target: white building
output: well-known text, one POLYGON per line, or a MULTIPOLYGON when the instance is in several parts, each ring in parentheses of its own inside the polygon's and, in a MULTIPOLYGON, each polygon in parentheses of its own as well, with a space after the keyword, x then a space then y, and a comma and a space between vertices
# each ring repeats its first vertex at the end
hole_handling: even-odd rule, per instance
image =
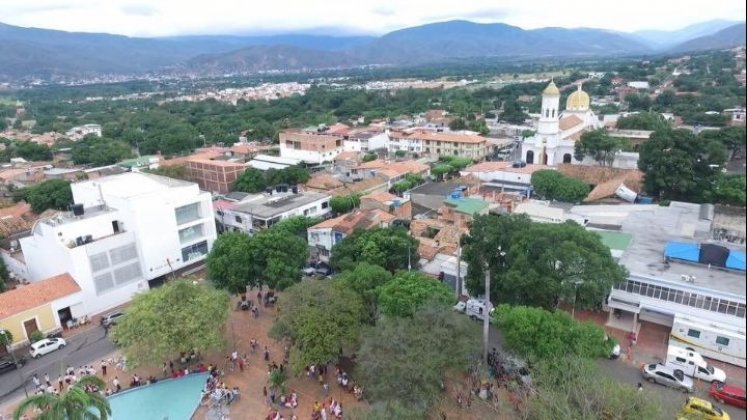
POLYGON ((590 109, 590 96, 579 87, 577 91, 572 93, 567 99, 565 111, 560 112, 560 91, 552 81, 543 92, 542 99, 541 114, 538 121, 536 134, 532 137, 525 139, 522 145, 522 157, 528 165, 534 163, 553 166, 562 163, 582 163, 575 160, 574 155, 575 144, 585 131, 601 128, 602 124, 597 117, 590 109))
POLYGON ((97 124, 84 124, 86 125, 78 126, 74 127, 66 132, 66 136, 72 140, 79 140, 83 138, 88 135, 93 135, 98 137, 102 137, 102 129, 101 125, 97 124))
POLYGON ((191 267, 204 260, 216 237, 213 212, 210 194, 199 191, 197 184, 149 174, 137 173, 125 173, 71 184, 75 204, 73 212, 63 212, 51 218, 38 221, 32 229, 31 235, 19 240, 31 282, 67 272, 79 283, 83 293, 86 313, 91 314, 100 312, 129 301, 132 295, 160 282, 171 273, 191 267))
POLYGON ((249 195, 237 202, 229 202, 221 201, 215 205, 221 204, 215 213, 216 220, 224 231, 237 231, 252 234, 259 230, 267 228, 284 219, 295 216, 323 217, 332 212, 329 203, 330 195, 309 191, 299 191, 293 187, 292 191, 274 191, 267 193, 249 195))
POLYGON ((511 162, 499 161, 491 161, 489 162, 483 162, 467 167, 459 172, 461 176, 472 176, 483 182, 483 185, 508 190, 528 190, 531 186, 531 178, 533 173, 539 170, 555 169, 548 166, 531 164, 523 165, 511 162))
POLYGON ((311 164, 321 164, 327 162, 332 162, 337 155, 344 151, 343 140, 342 136, 320 132, 304 130, 289 129, 279 133, 280 157, 294 159, 311 164))

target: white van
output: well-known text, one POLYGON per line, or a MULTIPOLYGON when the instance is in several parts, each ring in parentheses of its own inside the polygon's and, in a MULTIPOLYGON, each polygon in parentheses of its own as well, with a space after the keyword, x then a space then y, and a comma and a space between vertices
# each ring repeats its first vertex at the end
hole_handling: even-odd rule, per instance
POLYGON ((712 382, 716 381, 721 382, 726 382, 726 375, 724 371, 709 365, 700 354, 691 349, 669 345, 667 354, 666 365, 676 369, 682 370, 684 374, 708 382, 712 382))
MULTIPOLYGON (((484 320, 485 312, 485 303, 483 300, 473 299, 469 299, 465 302, 458 302, 453 308, 454 310, 468 315, 471 319, 475 319, 484 320)), ((491 311, 494 311, 494 307, 491 311)))

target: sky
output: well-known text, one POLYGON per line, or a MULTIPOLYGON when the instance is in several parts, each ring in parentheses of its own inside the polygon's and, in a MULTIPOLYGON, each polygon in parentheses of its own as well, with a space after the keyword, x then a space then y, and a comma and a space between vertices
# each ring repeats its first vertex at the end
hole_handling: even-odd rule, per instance
POLYGON ((484 23, 502 22, 528 29, 551 26, 564 27, 591 27, 625 31, 648 29, 677 29, 695 23, 713 19, 744 20, 747 13, 744 0, 513 0, 229 0, 0 0, 0 22, 12 25, 84 32, 102 32, 136 36, 163 36, 197 34, 235 34, 322 33, 332 35, 367 34, 379 35, 393 30, 435 22, 458 19, 484 23))

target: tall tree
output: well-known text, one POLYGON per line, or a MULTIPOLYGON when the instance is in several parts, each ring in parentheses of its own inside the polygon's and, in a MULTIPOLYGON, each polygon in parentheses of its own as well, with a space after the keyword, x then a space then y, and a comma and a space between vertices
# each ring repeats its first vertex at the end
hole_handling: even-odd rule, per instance
POLYGON ((58 395, 48 393, 44 393, 31 396, 24 400, 13 412, 13 420, 19 420, 27 418, 27 413, 33 413, 35 419, 44 420, 64 419, 71 420, 108 420, 112 414, 108 400, 100 392, 86 392, 86 386, 93 386, 103 391, 107 384, 101 379, 95 376, 83 376, 65 392, 58 395))
POLYGON ((599 164, 605 166, 612 166, 616 155, 620 150, 621 146, 621 142, 617 139, 609 135, 606 129, 599 129, 592 131, 583 133, 580 139, 575 145, 574 156, 576 160, 581 161, 588 156, 592 157, 599 164))
POLYGON ((444 284, 419 272, 399 272, 393 280, 381 286, 378 290, 378 305, 381 313, 388 316, 405 317, 410 317, 424 304, 446 307, 450 306, 454 300, 452 291, 444 284))
POLYGON ((354 268, 358 264, 364 262, 381 266, 391 272, 401 269, 406 269, 409 265, 414 266, 418 260, 418 241, 409 235, 409 231, 401 227, 386 227, 354 232, 333 247, 330 264, 338 271, 354 268))
POLYGON ((366 309, 370 322, 376 321, 377 315, 378 292, 377 289, 389 283, 392 279, 392 274, 382 267, 364 262, 358 264, 351 270, 344 271, 336 276, 336 280, 344 284, 359 295, 366 309))
POLYGON ((318 280, 308 280, 290 287, 280 296, 278 304, 279 313, 269 335, 276 339, 289 339, 293 345, 290 360, 292 369, 298 373, 307 365, 335 363, 341 355, 340 349, 353 349, 357 345, 362 323, 365 317, 362 301, 356 293, 341 283, 318 280))
POLYGON ((704 141, 688 130, 681 129, 677 130, 660 130, 653 133, 648 141, 641 145, 638 166, 645 174, 644 181, 644 188, 648 194, 663 199, 670 199, 697 202, 702 192, 708 189, 717 173, 719 168, 723 167, 727 156, 726 148, 719 142, 715 140, 704 141))
POLYGON ((126 312, 126 316, 113 328, 113 339, 123 350, 128 359, 128 364, 135 366, 143 364, 159 365, 166 360, 171 360, 181 352, 197 351, 202 353, 223 348, 225 344, 224 328, 230 312, 230 297, 225 291, 217 290, 207 285, 195 284, 189 280, 175 280, 160 288, 136 295, 126 312))
POLYGON ((224 289, 231 293, 237 294, 245 292, 247 285, 255 285, 249 283, 249 279, 254 277, 252 264, 248 264, 251 259, 252 239, 246 234, 239 232, 229 232, 221 235, 217 238, 206 260, 208 278, 219 288, 224 289))
POLYGON ((238 177, 234 185, 233 190, 235 191, 251 193, 255 193, 263 191, 267 186, 264 173, 256 168, 249 168, 238 177))
POLYGON ((373 403, 404 405, 422 414, 427 413, 442 395, 441 384, 447 370, 464 370, 470 363, 470 357, 479 346, 479 327, 467 318, 454 312, 449 308, 424 306, 409 318, 388 317, 381 320, 363 334, 364 339, 358 354, 358 370, 368 398, 373 403))
POLYGON ((70 205, 74 203, 69 181, 64 180, 52 179, 33 186, 22 188, 14 193, 14 200, 18 201, 23 200, 29 203, 32 209, 36 213, 40 213, 47 209, 68 210, 70 205))
POLYGON ((588 185, 579 180, 567 176, 555 170, 540 170, 533 173, 531 177, 531 184, 536 195, 544 199, 561 201, 562 202, 577 203, 582 201, 589 193, 590 189, 588 185))

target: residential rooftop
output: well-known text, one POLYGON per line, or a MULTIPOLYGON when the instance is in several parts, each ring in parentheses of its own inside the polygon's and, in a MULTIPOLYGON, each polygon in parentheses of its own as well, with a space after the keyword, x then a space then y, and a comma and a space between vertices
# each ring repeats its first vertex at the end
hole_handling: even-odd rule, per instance
POLYGON ((482 212, 488 209, 490 204, 484 200, 467 197, 463 197, 457 199, 449 198, 443 201, 445 204, 455 209, 455 211, 473 216, 482 212))
POLYGON ((321 193, 309 191, 304 191, 298 193, 276 194, 271 195, 259 194, 246 198, 240 202, 234 207, 234 211, 252 215, 252 217, 265 220, 274 218, 294 209, 329 197, 329 195, 321 193))
POLYGON ((396 217, 384 211, 377 209, 369 209, 365 210, 358 210, 352 213, 342 215, 335 218, 326 220, 308 229, 332 229, 344 233, 348 235, 359 229, 369 229, 378 226, 383 223, 388 223, 396 219, 396 217))
POLYGON ((64 273, 44 280, 37 281, 27 285, 21 285, 13 289, 0 294, 0 319, 2 319, 40 306, 65 296, 81 291, 80 287, 68 273, 64 273))
POLYGON ((107 188, 105 193, 123 198, 128 198, 162 192, 174 188, 190 186, 195 184, 190 182, 153 174, 138 172, 129 172, 121 174, 108 176, 85 182, 91 182, 100 184, 103 188, 107 188))

